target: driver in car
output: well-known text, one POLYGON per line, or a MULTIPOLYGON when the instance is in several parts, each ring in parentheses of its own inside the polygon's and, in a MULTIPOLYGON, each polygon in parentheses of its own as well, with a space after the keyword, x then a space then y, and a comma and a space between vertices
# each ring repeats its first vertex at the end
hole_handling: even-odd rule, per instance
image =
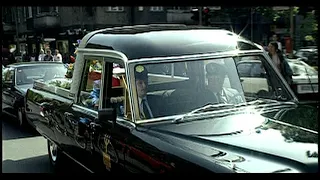
POLYGON ((226 87, 223 87, 224 82, 225 78, 227 75, 227 71, 224 66, 216 63, 211 63, 206 65, 206 74, 208 81, 207 89, 209 96, 215 96, 219 104, 228 103, 236 104, 243 103, 245 102, 245 101, 244 97, 235 89, 226 87))
POLYGON ((148 119, 152 118, 157 117, 161 114, 159 108, 162 106, 158 104, 162 102, 153 95, 147 95, 148 89, 148 71, 144 66, 140 65, 139 65, 135 67, 135 79, 136 87, 138 98, 139 105, 140 117, 143 119, 148 119))

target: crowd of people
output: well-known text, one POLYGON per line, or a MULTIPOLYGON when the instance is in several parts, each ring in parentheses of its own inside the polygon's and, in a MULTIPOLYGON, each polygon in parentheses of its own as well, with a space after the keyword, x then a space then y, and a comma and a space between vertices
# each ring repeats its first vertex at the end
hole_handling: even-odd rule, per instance
POLYGON ((66 63, 74 63, 75 61, 76 52, 72 55, 66 54, 62 55, 57 48, 56 50, 55 48, 54 55, 50 49, 43 50, 42 48, 40 51, 38 57, 36 57, 35 53, 30 54, 30 55, 26 52, 22 53, 22 55, 21 56, 15 56, 13 52, 11 52, 9 48, 6 48, 2 46, 2 65, 6 66, 9 64, 11 64, 19 62, 23 62, 42 61, 50 61, 66 63))

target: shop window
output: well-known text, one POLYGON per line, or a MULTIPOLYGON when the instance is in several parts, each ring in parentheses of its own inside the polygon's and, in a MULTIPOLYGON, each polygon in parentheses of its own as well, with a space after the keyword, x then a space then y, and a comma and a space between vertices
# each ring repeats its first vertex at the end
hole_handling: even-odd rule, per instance
POLYGON ((26 7, 23 8, 24 20, 25 21, 30 18, 32 18, 32 7, 30 6, 26 7))
POLYGON ((19 24, 20 22, 20 14, 21 16, 20 10, 21 9, 17 8, 17 12, 16 16, 17 14, 17 20, 19 24))
POLYGON ((150 11, 163 11, 163 6, 151 6, 150 9, 150 11))
POLYGON ((37 13, 39 14, 43 13, 47 13, 50 12, 50 8, 51 10, 50 6, 40 6, 42 7, 37 7, 37 13))
POLYGON ((179 11, 180 9, 180 11, 185 10, 190 10, 190 7, 186 6, 170 6, 166 9, 171 10, 175 10, 179 11))
POLYGON ((119 11, 124 11, 124 7, 122 6, 108 6, 107 9, 107 11, 116 11, 114 12, 119 11))

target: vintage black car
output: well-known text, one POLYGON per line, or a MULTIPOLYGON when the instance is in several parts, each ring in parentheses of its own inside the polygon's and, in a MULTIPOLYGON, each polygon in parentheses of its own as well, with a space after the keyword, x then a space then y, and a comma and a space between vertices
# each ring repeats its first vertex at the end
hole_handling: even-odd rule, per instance
POLYGON ((214 172, 219 173, 258 172, 262 173, 285 172, 318 172, 318 131, 309 127, 317 121, 316 106, 309 106, 316 111, 307 112, 300 108, 301 105, 284 79, 278 72, 269 57, 261 47, 229 31, 205 27, 193 27, 182 25, 140 25, 134 26, 109 28, 91 32, 83 38, 79 47, 70 89, 36 81, 33 88, 27 91, 26 115, 38 132, 48 140, 48 152, 51 164, 57 168, 64 164, 65 157, 69 157, 90 172, 110 172, 185 173, 195 173, 214 172), (261 66, 265 71, 264 75, 266 86, 256 89, 242 85, 236 64, 246 58, 253 58, 261 62, 261 66), (304 118, 302 123, 289 121, 291 112, 300 110, 304 118), (284 117, 285 111, 290 112, 288 117, 284 117), (310 124, 304 122, 312 118, 310 124))
POLYGON ((42 80, 44 81, 48 81, 56 77, 62 77, 65 75, 66 69, 62 63, 48 62, 25 62, 23 63, 19 63, 11 64, 4 68, 2 74, 2 112, 8 115, 12 116, 19 121, 20 126, 26 125, 24 109, 25 105, 25 100, 24 98, 28 88, 32 88, 34 79, 42 80))

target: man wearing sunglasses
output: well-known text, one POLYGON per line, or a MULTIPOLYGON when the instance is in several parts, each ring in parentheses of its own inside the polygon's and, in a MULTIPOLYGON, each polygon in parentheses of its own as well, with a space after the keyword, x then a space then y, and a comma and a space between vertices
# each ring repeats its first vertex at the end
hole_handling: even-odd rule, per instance
POLYGON ((227 75, 227 71, 225 67, 224 66, 217 63, 211 63, 206 65, 206 75, 208 80, 208 84, 207 89, 209 92, 209 94, 215 96, 219 104, 220 103, 229 103, 236 104, 245 102, 244 97, 235 89, 227 87, 223 87, 225 79, 227 75))

